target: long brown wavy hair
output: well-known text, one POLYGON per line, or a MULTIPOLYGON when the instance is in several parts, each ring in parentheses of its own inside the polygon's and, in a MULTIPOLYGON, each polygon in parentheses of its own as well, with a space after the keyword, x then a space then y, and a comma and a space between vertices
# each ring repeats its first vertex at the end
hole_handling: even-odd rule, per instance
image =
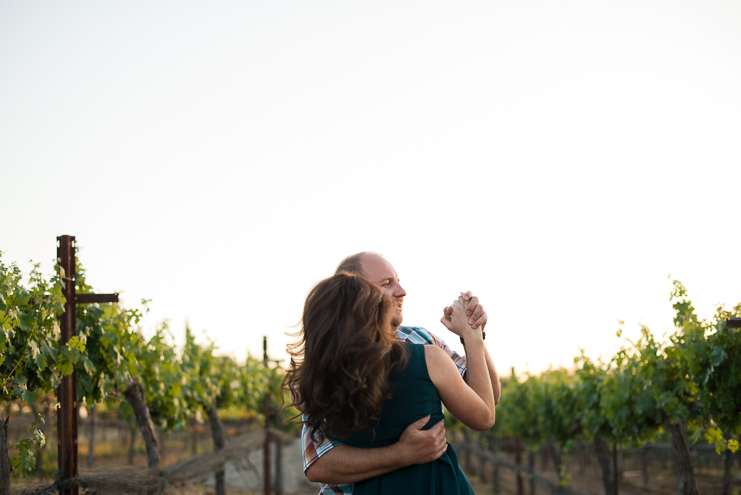
POLYGON ((321 434, 331 439, 339 438, 370 427, 380 416, 384 401, 389 396, 388 383, 389 376, 405 367, 408 359, 406 349, 396 338, 391 323, 393 305, 378 288, 361 276, 347 272, 340 272, 316 285, 306 298, 298 342, 287 347, 291 357, 291 363, 283 385, 292 392, 293 402, 306 416, 304 423, 313 430, 316 439, 321 434))

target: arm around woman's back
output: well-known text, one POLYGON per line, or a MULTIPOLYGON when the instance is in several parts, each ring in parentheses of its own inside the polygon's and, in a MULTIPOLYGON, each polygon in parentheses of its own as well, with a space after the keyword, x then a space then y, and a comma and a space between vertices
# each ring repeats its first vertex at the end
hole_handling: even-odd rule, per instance
POLYGON ((390 472, 411 465, 432 462, 440 457, 447 449, 443 420, 426 430, 422 430, 431 417, 427 416, 416 421, 406 428, 398 442, 387 447, 369 448, 357 448, 341 444, 324 453, 307 468, 305 473, 309 481, 330 484, 338 484, 353 483, 390 472))

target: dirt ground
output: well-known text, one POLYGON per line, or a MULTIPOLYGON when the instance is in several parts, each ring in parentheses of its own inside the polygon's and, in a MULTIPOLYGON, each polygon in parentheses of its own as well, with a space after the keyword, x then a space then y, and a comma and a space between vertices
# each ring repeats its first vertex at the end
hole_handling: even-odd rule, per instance
MULTIPOLYGON (((676 475, 671 472, 650 472, 649 485, 643 486, 643 480, 641 476, 633 476, 634 472, 627 472, 630 476, 622 478, 619 483, 619 494, 624 495, 677 495, 676 475)), ((596 466, 591 466, 591 470, 586 468, 583 474, 571 472, 570 486, 586 493, 594 495, 604 495, 604 487, 601 475, 596 466)), ((695 474, 698 484, 700 494, 722 494, 722 471, 706 471, 695 474)), ((484 472, 484 482, 477 472, 466 472, 475 491, 478 495, 487 494, 493 494, 493 468, 489 465, 484 472)), ((500 493, 511 495, 517 495, 517 474, 509 470, 500 468, 499 473, 499 483, 500 493)), ((733 472, 734 476, 731 486, 731 493, 741 493, 741 480, 740 471, 737 467, 733 472)), ((549 493, 546 489, 536 484, 535 494, 543 495, 549 493)), ((550 479, 557 480, 556 472, 552 471, 540 471, 550 479)), ((524 494, 531 495, 530 486, 527 480, 523 480, 524 494)))
MULTIPOLYGON (((627 469, 636 469, 631 460, 626 460, 626 474, 620 481, 620 495, 676 495, 676 477, 671 463, 657 463, 651 467, 649 485, 644 487, 641 474, 627 469)), ((209 435, 204 427, 203 431, 192 431, 160 437, 165 441, 161 465, 165 466, 186 458, 214 450, 209 435)), ((95 466, 128 466, 129 437, 126 432, 112 427, 104 433, 100 431, 95 450, 95 466)), ((604 490, 598 465, 595 459, 580 472, 578 461, 574 458, 568 461, 572 487, 592 495, 603 495, 604 490)), ((38 487, 51 483, 56 462, 55 441, 51 440, 45 449, 45 473, 41 479, 31 475, 19 476, 14 472, 12 482, 12 493, 19 493, 23 488, 38 487)), ((695 469, 700 494, 720 494, 722 490, 722 470, 709 465, 695 469)), ((483 482, 477 467, 467 473, 477 494, 493 494, 493 468, 489 465, 484 472, 483 482)), ((188 495, 210 495, 214 493, 214 488, 201 484, 195 484, 187 486, 168 487, 165 492, 169 495, 179 494, 188 495)), ((499 468, 500 492, 509 495, 517 495, 516 474, 505 468, 499 468)), ((146 467, 146 454, 141 437, 136 431, 134 449, 133 465, 146 467)), ((81 434, 79 454, 80 470, 82 475, 89 469, 87 465, 88 443, 81 434)), ((731 493, 741 494, 741 466, 734 462, 731 493)), ((232 485, 227 492, 231 495, 245 495, 262 494, 261 490, 250 489, 244 486, 232 485)), ((318 487, 308 485, 284 495, 318 494, 318 487)), ((543 467, 539 459, 536 469, 552 479, 556 480, 556 472, 543 467)), ((535 486, 535 495, 543 495, 547 492, 542 486, 535 486)), ((524 490, 526 495, 531 495, 529 483, 524 479, 524 490)), ((262 462, 255 460, 253 464, 259 467, 262 462)), ((296 476, 303 477, 299 470, 296 476)), ((460 460, 465 465, 465 458, 460 460)), ((285 455, 301 455, 295 453, 285 455)))
MULTIPOLYGON (((126 466, 147 467, 146 451, 139 431, 134 431, 134 445, 132 462, 129 463, 130 438, 127 431, 119 428, 109 428, 104 433, 100 427, 96 436, 94 466, 88 467, 89 442, 82 431, 79 446, 78 457, 80 475, 95 472, 104 472, 126 466)), ((159 440, 164 442, 164 448, 160 449, 162 467, 202 454, 213 451, 213 445, 208 431, 204 427, 193 431, 171 433, 159 436, 159 440)), ((11 477, 11 494, 20 494, 23 490, 38 489, 48 486, 53 482, 54 470, 57 464, 54 437, 55 433, 51 432, 51 440, 43 450, 43 475, 39 477, 29 473, 13 473, 11 477)), ((300 440, 298 450, 294 447, 284 446, 284 471, 291 470, 292 472, 284 472, 284 487, 295 486, 293 491, 284 490, 283 495, 315 494, 319 491, 310 486, 296 487, 297 483, 290 483, 290 479, 299 478, 307 484, 301 468, 300 440)), ((207 476, 205 482, 198 482, 184 486, 167 487, 164 493, 171 495, 179 494, 190 495, 214 495, 213 478, 207 476)), ((228 495, 250 495, 264 493, 238 484, 228 484, 228 495)), ((251 452, 250 457, 257 453, 259 458, 252 461, 259 478, 262 474, 262 452, 259 448, 260 452, 251 452)), ((80 490, 81 495, 86 491, 80 490)))

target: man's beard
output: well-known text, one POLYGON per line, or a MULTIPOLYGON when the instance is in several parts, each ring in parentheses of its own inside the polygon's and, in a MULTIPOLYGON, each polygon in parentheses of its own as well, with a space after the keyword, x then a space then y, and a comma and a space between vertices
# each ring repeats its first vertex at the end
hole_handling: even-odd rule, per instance
POLYGON ((398 329, 403 321, 403 317, 402 314, 397 314, 391 317, 391 325, 394 330, 398 329))

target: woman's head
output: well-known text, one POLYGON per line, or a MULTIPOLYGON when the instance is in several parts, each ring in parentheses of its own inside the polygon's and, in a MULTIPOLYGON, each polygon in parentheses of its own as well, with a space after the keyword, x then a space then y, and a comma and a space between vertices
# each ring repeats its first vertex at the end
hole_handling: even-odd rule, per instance
POLYGON ((303 313, 302 322, 307 346, 311 343, 321 346, 319 351, 324 353, 333 347, 345 346, 352 342, 367 339, 390 342, 393 338, 390 327, 391 311, 391 301, 384 298, 380 290, 361 276, 346 272, 340 272, 316 285, 310 292, 306 300, 303 313))
POLYGON ((351 433, 369 426, 372 421, 378 419, 387 391, 388 376, 397 367, 406 364, 404 349, 396 339, 391 320, 395 313, 392 300, 384 297, 378 288, 359 275, 346 272, 340 272, 316 285, 307 296, 304 308, 299 342, 288 347, 293 359, 286 381, 308 418, 307 422, 315 431, 337 436, 351 433))

